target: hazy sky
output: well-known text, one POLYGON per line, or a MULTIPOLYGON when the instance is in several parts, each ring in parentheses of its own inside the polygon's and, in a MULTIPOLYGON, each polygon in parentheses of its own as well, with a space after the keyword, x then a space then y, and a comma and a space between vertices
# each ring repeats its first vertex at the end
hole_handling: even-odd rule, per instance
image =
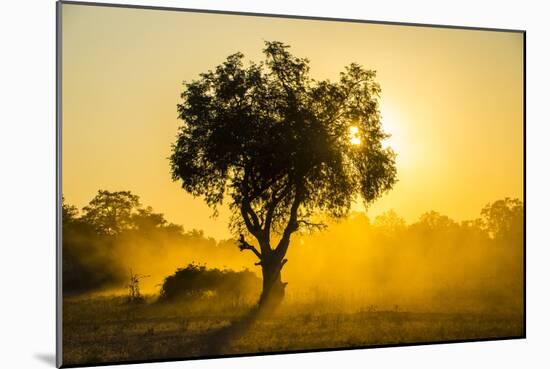
POLYGON ((475 218, 486 203, 508 196, 523 198, 523 55, 523 36, 519 33, 494 32, 224 15, 85 6, 64 4, 63 9, 63 132, 63 193, 69 203, 82 207, 101 189, 130 190, 139 195, 143 203, 164 214, 168 220, 183 225, 185 229, 198 228, 217 238, 229 237, 227 226, 228 211, 223 208, 217 220, 210 217, 211 211, 200 199, 194 199, 171 180, 168 159, 179 125, 176 108, 184 80, 196 79, 198 74, 219 65, 230 54, 241 50, 249 60, 261 60, 264 40, 276 40, 291 44, 294 55, 310 58, 311 75, 317 79, 336 79, 347 64, 356 62, 376 71, 382 89, 381 106, 383 126, 393 136, 387 142, 397 153, 398 185, 367 210, 370 217, 393 208, 410 223, 427 210, 436 210, 458 220, 475 218))

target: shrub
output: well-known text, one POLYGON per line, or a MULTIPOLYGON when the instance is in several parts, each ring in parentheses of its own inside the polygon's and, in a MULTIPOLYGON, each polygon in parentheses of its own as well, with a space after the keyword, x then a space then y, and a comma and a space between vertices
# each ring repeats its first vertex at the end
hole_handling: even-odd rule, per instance
POLYGON ((261 288, 261 280, 252 272, 246 269, 242 271, 235 271, 227 269, 221 270, 216 268, 212 269, 208 269, 204 266, 191 263, 184 268, 179 268, 173 275, 167 276, 162 284, 159 301, 193 300, 215 296, 222 298, 242 299, 246 299, 257 295, 261 288))

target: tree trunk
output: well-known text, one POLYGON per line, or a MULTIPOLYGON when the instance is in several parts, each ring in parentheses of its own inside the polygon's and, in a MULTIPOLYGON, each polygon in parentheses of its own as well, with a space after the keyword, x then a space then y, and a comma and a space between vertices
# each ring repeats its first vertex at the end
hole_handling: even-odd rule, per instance
POLYGON ((271 257, 262 262, 263 287, 259 302, 259 308, 264 311, 271 311, 281 303, 284 297, 285 289, 287 283, 282 282, 281 277, 281 270, 286 260, 282 261, 277 257, 271 257))

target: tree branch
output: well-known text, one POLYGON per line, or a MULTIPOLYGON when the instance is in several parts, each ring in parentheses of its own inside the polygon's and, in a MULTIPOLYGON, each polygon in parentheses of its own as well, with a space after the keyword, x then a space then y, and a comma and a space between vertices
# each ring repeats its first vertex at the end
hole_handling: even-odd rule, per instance
POLYGON ((266 238, 269 239, 270 236, 271 226, 273 220, 273 216, 277 206, 290 191, 291 187, 288 183, 282 191, 278 196, 274 192, 274 196, 268 208, 265 219, 264 229, 263 231, 266 238))
POLYGON ((240 234, 240 237, 238 241, 239 242, 238 246, 240 250, 240 251, 247 250, 251 250, 260 260, 261 263, 262 257, 262 256, 260 252, 252 245, 247 242, 246 241, 243 234, 240 234))
POLYGON ((278 181, 286 175, 287 174, 283 172, 278 175, 273 177, 267 184, 261 188, 257 187, 255 189, 248 197, 250 200, 254 200, 278 181))
POLYGON ((283 258, 288 248, 290 241, 290 237, 293 232, 299 229, 299 224, 297 219, 299 206, 301 205, 302 199, 302 191, 300 187, 296 191, 295 197, 290 210, 290 215, 289 220, 284 230, 283 235, 276 248, 275 251, 279 257, 283 258))
POLYGON ((327 227, 326 224, 322 223, 314 223, 303 219, 299 219, 298 221, 297 219, 297 223, 302 224, 307 228, 319 230, 324 229, 327 227))
POLYGON ((251 200, 248 195, 248 192, 250 180, 250 163, 245 168, 244 172, 244 176, 242 184, 242 189, 243 197, 241 205, 241 213, 248 229, 257 239, 260 232, 260 226, 258 218, 251 206, 251 200))
POLYGON ((281 83, 288 97, 294 100, 295 98, 294 94, 291 92, 293 92, 290 87, 289 87, 280 67, 279 62, 276 58, 274 54, 275 53, 270 53, 271 59, 272 57, 273 65, 272 70, 274 70, 277 77, 281 83))
POLYGON ((260 227, 259 222, 257 216, 254 211, 251 207, 247 199, 243 199, 240 210, 244 221, 247 228, 254 236, 258 237, 259 235, 260 227))

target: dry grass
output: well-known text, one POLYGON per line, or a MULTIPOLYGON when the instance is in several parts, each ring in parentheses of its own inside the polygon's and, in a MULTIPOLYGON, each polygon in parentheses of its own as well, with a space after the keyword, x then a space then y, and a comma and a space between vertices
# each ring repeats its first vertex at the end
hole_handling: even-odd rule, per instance
POLYGON ((274 314, 268 317, 252 317, 249 313, 253 306, 251 302, 237 301, 209 301, 190 304, 158 304, 151 298, 143 304, 126 304, 124 299, 111 297, 79 300, 66 300, 64 304, 64 365, 124 361, 133 361, 248 353, 393 344, 521 336, 523 331, 523 317, 518 314, 490 313, 425 313, 394 310, 381 311, 372 306, 361 310, 332 312, 315 304, 286 303, 274 314))

